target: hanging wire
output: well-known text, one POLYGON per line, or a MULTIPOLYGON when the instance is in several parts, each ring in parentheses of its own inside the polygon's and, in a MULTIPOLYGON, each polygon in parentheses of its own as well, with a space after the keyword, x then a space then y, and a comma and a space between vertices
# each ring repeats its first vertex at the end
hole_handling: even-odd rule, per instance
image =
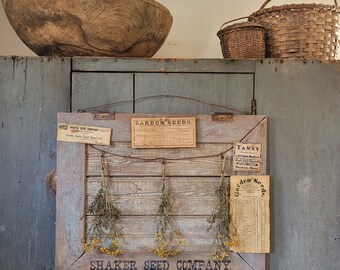
MULTIPOLYGON (((224 151, 214 154, 198 156, 181 157, 175 158, 161 157, 145 158, 129 155, 125 155, 116 153, 99 148, 98 146, 90 145, 92 148, 100 152, 105 153, 108 155, 124 158, 130 159, 141 160, 146 162, 163 161, 161 162, 167 161, 171 161, 188 160, 205 158, 221 156, 226 156, 225 154, 234 148, 232 147, 234 146, 227 147, 224 151)), ((266 118, 266 116, 260 120, 255 126, 240 139, 240 142, 244 141, 252 131, 256 129, 266 118)))
POLYGON ((96 111, 115 105, 119 105, 131 103, 139 102, 150 99, 161 98, 175 98, 188 100, 193 101, 207 105, 215 107, 223 108, 224 109, 246 115, 249 115, 250 113, 245 111, 239 110, 229 106, 219 105, 221 104, 216 104, 208 102, 202 100, 184 96, 166 94, 164 95, 154 95, 137 98, 136 99, 119 101, 114 102, 101 105, 97 106, 89 107, 83 109, 79 109, 78 112, 87 112, 96 111))
POLYGON ((197 156, 182 157, 176 158, 159 157, 147 158, 143 158, 135 156, 129 155, 125 155, 119 154, 104 150, 96 146, 92 145, 90 145, 92 148, 100 152, 106 153, 108 155, 124 158, 130 159, 141 160, 146 162, 163 161, 171 161, 188 160, 204 158, 214 157, 222 155, 233 149, 233 146, 230 147, 223 151, 216 154, 207 155, 197 156))

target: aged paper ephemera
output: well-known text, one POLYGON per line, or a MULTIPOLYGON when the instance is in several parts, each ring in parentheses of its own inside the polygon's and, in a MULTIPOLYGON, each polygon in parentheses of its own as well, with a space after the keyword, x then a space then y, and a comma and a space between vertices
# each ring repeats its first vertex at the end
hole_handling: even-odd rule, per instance
POLYGON ((248 172, 254 171, 252 172, 260 171, 262 162, 262 146, 261 144, 249 143, 235 142, 234 145, 233 168, 234 171, 246 171, 244 172, 250 171, 248 172))
POLYGON ((270 222, 269 193, 270 193, 269 176, 265 175, 241 176, 237 175, 230 178, 230 203, 231 219, 237 230, 237 234, 239 238, 239 243, 231 248, 231 251, 243 253, 270 253, 270 222))
POLYGON ((161 118, 131 118, 131 138, 132 148, 166 148, 189 147, 196 147, 196 122, 195 117, 165 117, 161 118))
POLYGON ((87 126, 73 125, 62 123, 58 123, 57 138, 58 141, 73 142, 90 144, 103 145, 110 145, 111 133, 111 128, 106 128, 87 126))

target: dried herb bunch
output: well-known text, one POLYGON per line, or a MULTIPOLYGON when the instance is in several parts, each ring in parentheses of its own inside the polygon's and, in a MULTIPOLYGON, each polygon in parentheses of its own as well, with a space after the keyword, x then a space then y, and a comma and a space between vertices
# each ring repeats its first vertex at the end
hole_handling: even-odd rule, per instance
POLYGON ((184 245, 185 241, 184 236, 179 229, 173 229, 169 215, 171 211, 170 192, 168 185, 168 181, 165 176, 165 164, 163 161, 162 168, 162 181, 163 179, 162 189, 161 202, 159 206, 157 214, 159 221, 157 228, 155 246, 154 248, 150 249, 151 253, 155 254, 161 258, 175 256, 180 253, 180 247, 184 245))
POLYGON ((230 218, 229 199, 229 182, 227 182, 225 177, 226 153, 221 157, 221 172, 220 183, 215 192, 218 200, 217 205, 212 214, 207 220, 210 224, 208 231, 214 227, 216 232, 212 248, 212 255, 215 260, 222 260, 226 258, 229 254, 229 248, 237 243, 238 239, 235 226, 232 223, 230 218))
POLYGON ((110 179, 106 179, 105 174, 105 154, 102 152, 101 161, 101 186, 95 197, 94 201, 90 205, 85 213, 93 216, 92 224, 89 228, 86 237, 82 240, 84 252, 99 251, 113 256, 117 256, 123 254, 121 249, 122 243, 122 238, 116 226, 116 223, 121 215, 120 211, 114 204, 110 198, 112 195, 112 184, 110 179))

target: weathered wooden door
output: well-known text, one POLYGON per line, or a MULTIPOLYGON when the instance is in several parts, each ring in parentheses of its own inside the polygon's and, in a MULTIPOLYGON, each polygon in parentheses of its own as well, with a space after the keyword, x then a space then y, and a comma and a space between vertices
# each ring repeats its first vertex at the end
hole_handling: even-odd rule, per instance
POLYGON ((252 267, 259 270, 265 270, 264 254, 241 254, 230 252, 229 257, 214 258, 212 245, 215 237, 220 237, 215 229, 209 230, 209 218, 217 207, 218 199, 215 193, 221 179, 237 173, 232 171, 233 142, 251 142, 261 144, 263 148, 262 155, 262 166, 258 174, 266 174, 266 152, 267 116, 234 116, 225 121, 216 120, 210 115, 196 115, 197 132, 197 144, 195 148, 165 149, 131 149, 131 117, 158 117, 167 119, 169 115, 128 114, 116 113, 113 120, 96 120, 92 113, 72 114, 62 114, 58 115, 58 127, 63 130, 66 125, 78 125, 108 128, 112 130, 110 146, 87 145, 79 143, 62 141, 58 143, 57 229, 56 264, 58 270, 73 269, 111 270, 116 269, 134 270, 143 268, 147 270, 193 270, 197 268, 208 270, 246 270, 252 267), (93 240, 107 241, 112 233, 103 222, 97 223, 106 229, 98 233, 98 224, 92 238, 94 220, 101 215, 88 211, 98 203, 106 186, 110 186, 109 204, 114 201, 121 213, 121 217, 114 228, 118 228, 123 241, 120 247, 124 253, 121 257, 100 254, 101 249, 93 248, 93 240), (177 249, 182 252, 174 257, 164 258, 160 258, 150 253, 158 236, 157 232, 159 215, 158 209, 162 196, 162 183, 168 183, 171 194, 169 198, 172 206, 169 216, 174 225, 173 231, 179 229, 185 243, 177 249), (82 242, 86 244, 85 251, 82 242), (92 246, 87 250, 88 245, 92 246))

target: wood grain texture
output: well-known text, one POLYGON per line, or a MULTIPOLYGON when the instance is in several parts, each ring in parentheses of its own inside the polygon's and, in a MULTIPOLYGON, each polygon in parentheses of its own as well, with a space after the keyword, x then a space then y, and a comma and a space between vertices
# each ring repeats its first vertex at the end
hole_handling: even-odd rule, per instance
POLYGON ((57 183, 56 228, 56 269, 67 269, 83 252, 79 235, 84 235, 84 224, 81 219, 83 215, 83 211, 85 203, 84 194, 85 190, 84 179, 86 173, 85 170, 85 158, 80 158, 74 160, 74 156, 83 157, 85 154, 85 145, 77 143, 58 142, 57 149, 57 173, 58 179, 57 183))
POLYGON ((70 89, 69 75, 70 71, 70 60, 66 59, 30 58, 22 58, 0 57, 0 211, 0 269, 50 269, 54 268, 55 199, 44 180, 45 175, 55 169, 56 163, 56 112, 61 111, 69 111, 70 101, 69 97, 70 89))
POLYGON ((20 38, 28 47, 40 56, 104 56, 127 57, 150 57, 154 55, 164 42, 170 30, 172 23, 172 17, 170 13, 165 7, 155 0, 116 0, 112 1, 94 0, 78 0, 76 4, 66 0, 56 0, 52 1, 46 0, 39 1, 29 0, 2 0, 3 7, 12 26, 20 38))
POLYGON ((138 253, 128 253, 116 259, 110 256, 101 256, 90 254, 86 254, 82 256, 82 260, 76 262, 71 269, 85 269, 90 269, 92 263, 94 269, 101 269, 101 265, 106 268, 109 262, 113 269, 116 265, 118 270, 124 269, 124 262, 127 263, 125 268, 130 269, 131 265, 128 263, 132 261, 137 269, 144 269, 146 266, 145 270, 158 269, 156 268, 150 268, 151 261, 160 262, 160 267, 163 267, 162 262, 169 262, 169 270, 199 269, 204 270, 212 269, 217 270, 246 270, 251 269, 247 263, 242 258, 250 262, 253 268, 257 270, 262 270, 264 261, 261 254, 253 254, 250 256, 247 254, 240 254, 242 257, 236 254, 232 254, 224 261, 215 263, 207 253, 196 252, 193 256, 192 253, 184 253, 175 257, 175 258, 160 259, 156 256, 151 254, 146 257, 143 251, 142 254, 138 253), (145 261, 149 263, 148 268, 144 263, 145 261), (192 265, 192 263, 196 260, 196 264, 192 265))
MULTIPOLYGON (((134 91, 133 86, 133 73, 88 73, 72 72, 72 111, 76 112, 79 110, 85 109, 89 107, 99 106, 118 101, 124 101, 133 99, 133 95, 134 91)), ((133 112, 133 102, 127 103, 101 107, 93 110, 107 110, 123 112, 133 112)))
POLYGON ((204 102, 225 106, 238 111, 230 110, 216 106, 209 105, 192 100, 170 97, 146 99, 136 102, 135 107, 135 111, 139 113, 157 113, 180 114, 209 114, 213 112, 229 112, 240 115, 240 111, 246 113, 250 113, 253 94, 253 74, 171 74, 167 73, 165 74, 153 73, 151 74, 136 74, 135 81, 136 88, 134 97, 139 98, 156 95, 169 95, 182 96, 200 100, 204 102))
POLYGON ((133 59, 124 59, 104 57, 97 58, 89 57, 73 57, 73 71, 116 72, 144 72, 167 73, 246 73, 255 73, 255 66, 256 62, 251 60, 241 60, 211 59, 133 59))
MULTIPOLYGON (((134 217, 129 216, 121 218, 117 225, 118 229, 124 238, 124 251, 132 253, 143 252, 147 255, 150 248, 154 245, 157 226, 157 218, 154 216, 147 217, 143 216, 134 217)), ((210 254, 214 236, 213 230, 207 231, 209 227, 209 223, 207 221, 208 216, 191 216, 189 217, 181 216, 172 218, 172 225, 181 228, 181 232, 185 235, 186 241, 182 251, 189 253, 198 252, 210 254)), ((88 224, 91 225, 92 218, 88 216, 88 224)))
MULTIPOLYGON (((154 216, 157 212, 161 197, 162 178, 158 177, 114 177, 107 181, 112 181, 112 190, 114 194, 113 199, 118 208, 121 209, 123 215, 135 215, 154 216)), ((192 216, 199 215, 210 215, 215 208, 216 202, 215 190, 220 181, 219 177, 168 177, 169 187, 171 191, 172 209, 171 215, 188 215, 192 216)), ((87 191, 87 205, 90 205, 99 189, 101 180, 99 177, 88 178, 87 191)), ((187 166, 186 170, 191 170, 187 166)))
POLYGON ((337 270, 340 266, 339 215, 340 195, 340 154, 340 93, 339 89, 340 81, 340 62, 300 61, 296 60, 288 61, 274 61, 270 59, 257 63, 256 96, 258 107, 258 113, 268 114, 270 119, 269 128, 269 172, 272 180, 271 185, 272 231, 271 236, 272 252, 268 258, 269 269, 286 270, 289 262, 289 268, 298 270, 307 269, 315 270, 324 269, 337 270))
MULTIPOLYGON (((211 123, 211 115, 195 115, 197 120, 197 143, 233 143, 233 142, 241 139, 253 130, 260 121, 262 126, 267 121, 265 116, 257 115, 250 118, 246 121, 240 121, 244 116, 240 115, 236 115, 233 117, 235 122, 239 122, 239 125, 233 125, 233 122, 226 123, 222 122, 217 122, 211 123)), ((116 142, 129 142, 131 137, 130 130, 130 121, 132 117, 136 117, 137 115, 118 113, 115 114, 116 117, 114 121, 102 120, 93 122, 93 116, 91 113, 73 114, 66 114, 60 113, 60 121, 64 121, 67 123, 71 123, 81 125, 87 125, 94 124, 99 127, 107 127, 112 128, 113 131, 118 130, 120 132, 112 132, 111 141, 116 142)), ((138 114, 138 117, 156 117, 158 115, 146 114, 138 114)), ((250 136, 252 136, 256 133, 264 133, 264 131, 257 131, 250 136)), ((167 114, 158 116, 167 116, 167 114)), ((248 135, 246 140, 250 138, 248 135)))
POLYGON ((110 175, 127 176, 160 176, 162 173, 162 158, 175 159, 181 158, 185 160, 170 160, 166 162, 166 175, 170 176, 220 176, 220 171, 221 153, 229 149, 228 153, 230 157, 227 162, 226 174, 230 174, 232 169, 231 163, 232 159, 232 144, 200 144, 197 148, 187 149, 163 149, 161 152, 156 149, 132 149, 129 143, 115 143, 115 147, 99 147, 95 149, 90 147, 87 158, 87 175, 92 176, 97 176, 101 175, 100 163, 101 161, 101 153, 98 149, 106 149, 110 153, 114 153, 122 156, 122 157, 106 154, 106 160, 110 175), (145 160, 135 159, 140 158, 152 159, 146 163, 145 160), (199 157, 201 158, 187 159, 191 157, 199 157), (154 158, 160 159, 153 161, 154 158), (213 157, 204 157, 211 155, 213 157), (130 157, 137 157, 135 158, 128 158, 130 157))

